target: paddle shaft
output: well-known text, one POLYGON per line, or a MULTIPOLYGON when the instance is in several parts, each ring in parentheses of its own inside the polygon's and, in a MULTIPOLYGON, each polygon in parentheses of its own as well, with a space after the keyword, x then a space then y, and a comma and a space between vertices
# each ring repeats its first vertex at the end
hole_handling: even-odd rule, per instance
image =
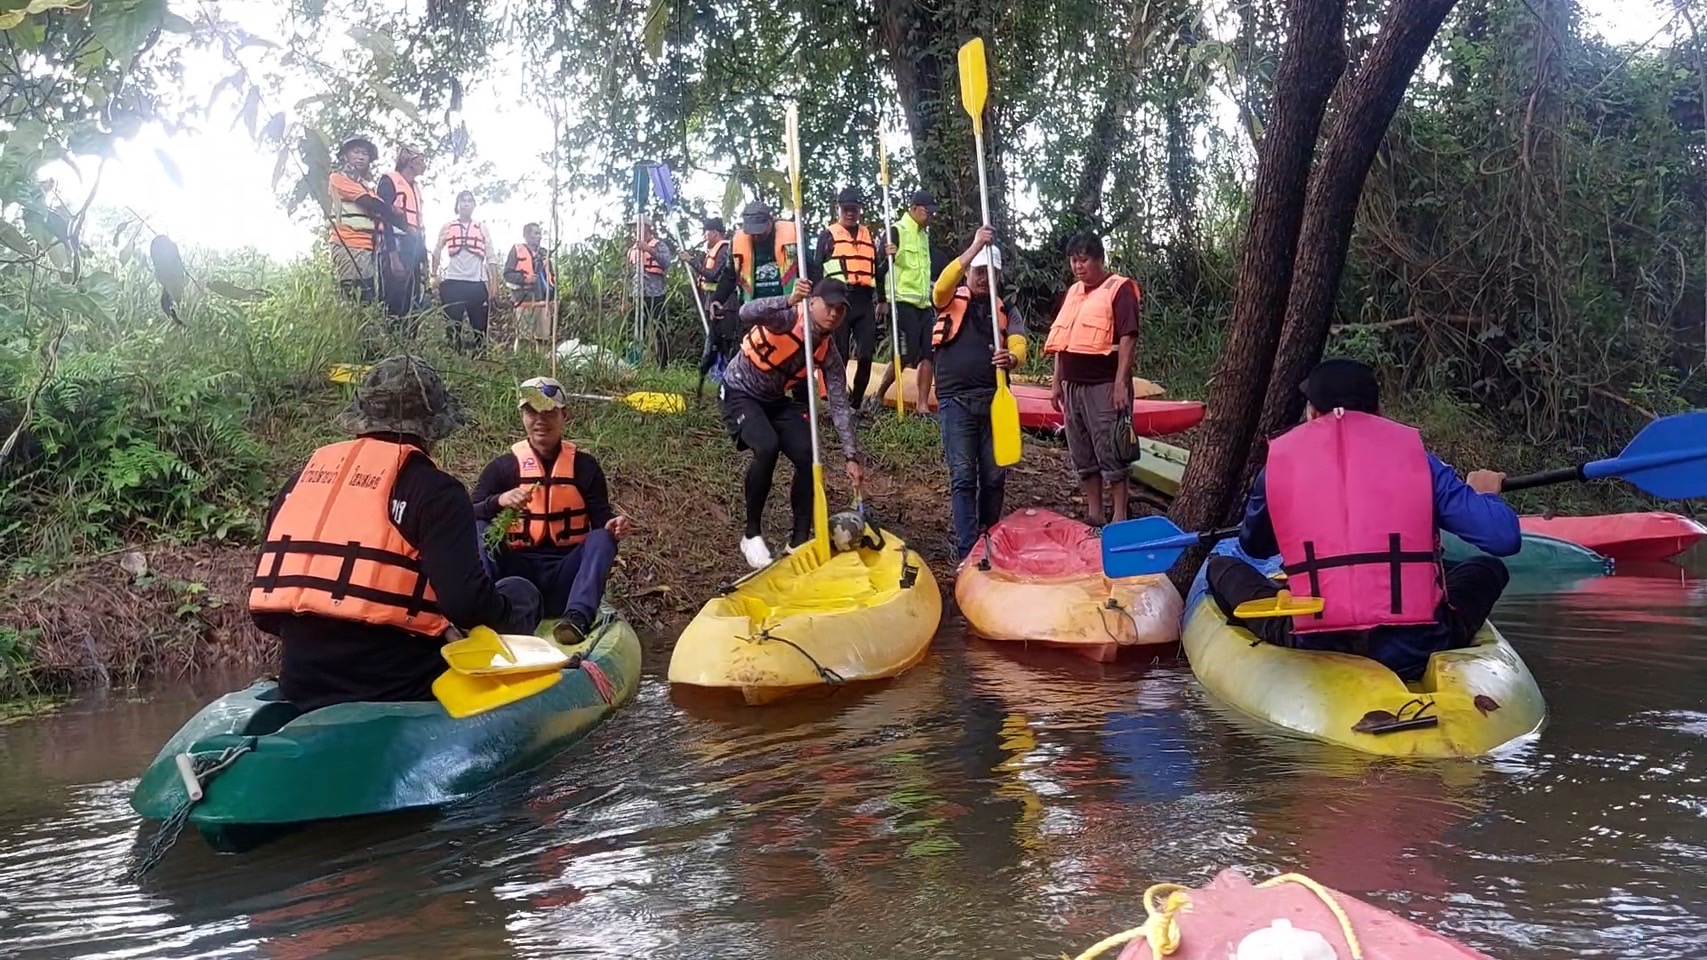
POLYGON ((886 150, 881 129, 877 137, 877 148, 879 164, 879 177, 884 227, 884 244, 887 263, 886 284, 892 331, 893 366, 897 404, 897 416, 903 418, 906 414, 905 391, 902 379, 903 369, 896 294, 895 267, 893 245, 894 232, 893 227, 886 150))
MULTIPOLYGON (((820 448, 817 397, 816 365, 814 361, 815 333, 808 302, 803 300, 800 305, 802 322, 809 431, 812 454, 814 482, 814 541, 822 558, 827 559, 829 555, 828 513, 820 448)), ((797 263, 800 276, 805 276, 807 261, 801 181, 802 160, 799 139, 797 103, 790 102, 786 109, 785 121, 792 197, 796 225, 797 263)))
MULTIPOLYGON (((976 161, 980 193, 982 226, 991 227, 989 194, 985 164, 981 116, 973 116, 976 161)), ((987 284, 993 337, 992 342, 998 350, 1005 346, 1000 327, 999 311, 992 252, 990 266, 986 267, 988 280, 987 284)), ((998 368, 997 375, 1004 390, 1006 383, 1006 372, 998 368)))
POLYGON ((1631 455, 1586 462, 1575 466, 1505 479, 1502 484, 1502 493, 1568 482, 1624 477, 1643 470, 1667 467, 1703 459, 1703 450, 1697 447, 1677 450, 1631 455))

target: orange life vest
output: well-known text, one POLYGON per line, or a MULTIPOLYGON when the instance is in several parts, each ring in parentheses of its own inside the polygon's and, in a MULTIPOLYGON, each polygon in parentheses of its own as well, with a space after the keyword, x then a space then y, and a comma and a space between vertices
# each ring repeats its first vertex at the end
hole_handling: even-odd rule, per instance
POLYGON ((393 206, 402 211, 409 227, 419 230, 421 222, 419 194, 414 184, 400 173, 394 171, 384 176, 391 182, 395 191, 393 206))
POLYGON ((325 445, 314 452, 266 532, 249 599, 251 612, 308 615, 400 629, 431 638, 441 635, 451 624, 438 610, 435 593, 420 568, 420 552, 404 538, 394 522, 392 492, 398 474, 411 457, 427 455, 415 446, 366 438, 325 445))
POLYGON ((340 171, 334 171, 329 178, 329 190, 334 207, 332 231, 329 240, 334 247, 345 247, 351 250, 375 250, 377 224, 371 215, 357 203, 364 198, 378 200, 377 195, 364 184, 340 171))
POLYGON ((527 440, 514 443, 512 449, 522 482, 535 484, 519 518, 506 532, 509 547, 522 549, 575 546, 585 541, 590 529, 590 520, 584 499, 574 481, 575 445, 564 441, 548 475, 544 472, 539 458, 527 440))
MULTIPOLYGON (((932 335, 933 346, 940 347, 955 340, 959 334, 962 323, 971 302, 972 293, 967 286, 962 285, 956 289, 950 302, 938 312, 932 335)), ((1005 304, 998 297, 998 324, 1004 340, 1009 332, 1009 319, 1006 313, 1005 304)))
MULTIPOLYGON (((805 318, 803 312, 791 331, 778 334, 757 323, 751 327, 743 338, 741 349, 748 361, 762 372, 784 372, 788 374, 784 390, 790 390, 805 379, 804 345, 805 341, 805 318)), ((815 333, 813 355, 815 363, 821 367, 826 362, 831 340, 829 336, 815 333)))
MULTIPOLYGON (((775 221, 773 233, 774 241, 773 246, 775 261, 778 267, 784 292, 788 293, 797 277, 797 267, 793 258, 797 237, 794 221, 775 221)), ((754 249, 752 236, 743 230, 734 235, 732 255, 736 261, 737 278, 744 299, 751 299, 753 294, 754 249)))
POLYGON ((531 290, 535 288, 540 278, 540 269, 543 268, 546 287, 555 286, 555 275, 549 256, 538 257, 540 263, 536 267, 534 251, 526 243, 515 245, 513 252, 516 262, 516 269, 523 275, 524 285, 531 290))
POLYGON ((628 263, 632 265, 636 262, 638 256, 644 255, 643 269, 645 273, 662 276, 666 271, 650 249, 643 249, 636 246, 629 249, 628 256, 628 263))
POLYGON ((828 228, 833 244, 829 259, 825 265, 825 276, 839 276, 850 286, 872 287, 875 283, 875 246, 870 232, 864 224, 859 225, 857 231, 850 231, 838 221, 831 224, 828 228))
MULTIPOLYGON (((710 246, 705 252, 701 269, 708 272, 714 266, 721 251, 729 244, 729 240, 723 239, 710 246)), ((719 283, 713 278, 701 278, 700 285, 703 291, 714 291, 719 283)))
POLYGON ((1133 282, 1129 278, 1111 273, 1097 288, 1088 291, 1083 282, 1077 282, 1070 288, 1047 337, 1044 348, 1045 355, 1064 352, 1095 355, 1115 353, 1117 347, 1114 335, 1114 300, 1122 284, 1133 282))
POLYGON ((474 254, 483 259, 487 256, 487 240, 482 226, 477 222, 464 222, 459 219, 449 223, 442 229, 440 239, 442 245, 448 240, 449 252, 453 255, 466 252, 474 254))

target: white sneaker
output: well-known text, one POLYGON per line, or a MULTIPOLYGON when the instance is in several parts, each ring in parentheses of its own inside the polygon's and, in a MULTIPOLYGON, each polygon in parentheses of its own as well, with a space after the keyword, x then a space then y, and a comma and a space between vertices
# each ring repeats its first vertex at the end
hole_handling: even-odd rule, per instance
POLYGON ((758 570, 772 563, 773 557, 761 536, 743 538, 740 543, 740 549, 751 569, 758 570))

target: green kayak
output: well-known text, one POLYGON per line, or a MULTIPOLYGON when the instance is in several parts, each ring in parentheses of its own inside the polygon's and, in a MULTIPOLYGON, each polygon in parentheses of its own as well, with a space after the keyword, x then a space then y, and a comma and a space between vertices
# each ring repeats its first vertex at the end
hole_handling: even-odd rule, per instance
POLYGON ((337 704, 302 714, 280 697, 276 681, 262 681, 212 702, 189 720, 164 746, 142 776, 130 800, 134 810, 148 820, 170 820, 189 802, 179 757, 186 754, 200 775, 204 796, 189 807, 188 820, 216 850, 244 850, 307 822, 446 805, 468 798, 499 779, 537 765, 578 741, 637 692, 641 668, 641 646, 632 627, 607 607, 587 643, 575 649, 608 680, 606 699, 592 673, 580 665, 566 670, 562 681, 532 696, 476 716, 453 720, 438 701, 337 704))
MULTIPOLYGON (((1612 562, 1598 553, 1573 543, 1544 535, 1525 532, 1522 536, 1522 546, 1518 554, 1503 559, 1513 576, 1528 574, 1595 576, 1611 572, 1612 562)), ((1134 481, 1168 498, 1176 496, 1189 456, 1189 450, 1154 439, 1140 438, 1140 456, 1130 467, 1129 476, 1134 481)), ((1461 561, 1482 552, 1456 536, 1442 531, 1442 545, 1445 558, 1452 561, 1461 561)))
POLYGON ((1150 438, 1139 438, 1140 457, 1130 465, 1129 475, 1132 480, 1168 497, 1176 496, 1190 452, 1186 449, 1150 438))

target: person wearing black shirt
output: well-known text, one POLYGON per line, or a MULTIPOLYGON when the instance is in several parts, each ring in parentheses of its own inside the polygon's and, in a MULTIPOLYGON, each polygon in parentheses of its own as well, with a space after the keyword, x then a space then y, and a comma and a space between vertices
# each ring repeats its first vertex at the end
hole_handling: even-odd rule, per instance
MULTIPOLYGON (((304 712, 340 702, 432 700, 432 681, 447 669, 438 649, 459 630, 485 625, 504 633, 531 633, 540 619, 540 592, 519 577, 494 582, 479 564, 475 521, 466 488, 429 458, 433 445, 463 424, 459 409, 436 372, 419 357, 394 357, 377 364, 358 387, 355 403, 336 420, 372 450, 390 454, 381 474, 316 469, 304 482, 306 468, 291 477, 273 501, 266 522, 267 537, 249 605, 256 627, 281 639, 280 689, 286 699, 304 712), (375 620, 360 619, 359 603, 338 599, 337 584, 318 585, 312 574, 339 573, 342 560, 331 551, 353 541, 377 554, 382 550, 399 557, 389 576, 424 577, 430 588, 427 634, 401 605, 366 604, 375 620), (378 516, 357 514, 356 507, 387 473, 392 477, 388 511, 381 500, 378 516), (309 500, 329 501, 323 510, 312 510, 326 535, 314 538, 316 524, 299 520, 309 500), (281 513, 300 485, 302 498, 281 525, 281 513), (323 474, 348 482, 329 493, 323 474), (296 574, 291 583, 277 579, 286 562, 296 574)), ((376 595, 363 581, 384 582, 370 562, 353 564, 342 585, 376 595)), ((310 462, 338 465, 338 451, 355 448, 348 441, 323 447, 310 462)))
POLYGON ((526 438, 492 461, 483 471, 473 493, 473 511, 483 530, 507 508, 522 511, 506 534, 505 544, 489 559, 497 574, 523 577, 542 591, 545 616, 559 618, 553 634, 561 644, 581 643, 598 610, 620 541, 631 529, 631 520, 611 508, 606 477, 594 456, 563 440, 567 395, 559 381, 549 377, 535 377, 521 384, 519 401, 526 438))
POLYGON ((990 411, 996 390, 996 368, 1011 370, 1020 361, 1013 350, 1023 349, 1024 337, 1012 305, 1001 302, 1005 343, 995 344, 989 290, 1000 287, 1001 259, 989 227, 981 227, 963 255, 947 264, 932 289, 937 318, 927 351, 919 366, 918 392, 926 406, 934 385, 939 421, 950 478, 951 507, 958 557, 969 554, 979 535, 1001 518, 1004 500, 1006 471, 995 463, 990 411))

